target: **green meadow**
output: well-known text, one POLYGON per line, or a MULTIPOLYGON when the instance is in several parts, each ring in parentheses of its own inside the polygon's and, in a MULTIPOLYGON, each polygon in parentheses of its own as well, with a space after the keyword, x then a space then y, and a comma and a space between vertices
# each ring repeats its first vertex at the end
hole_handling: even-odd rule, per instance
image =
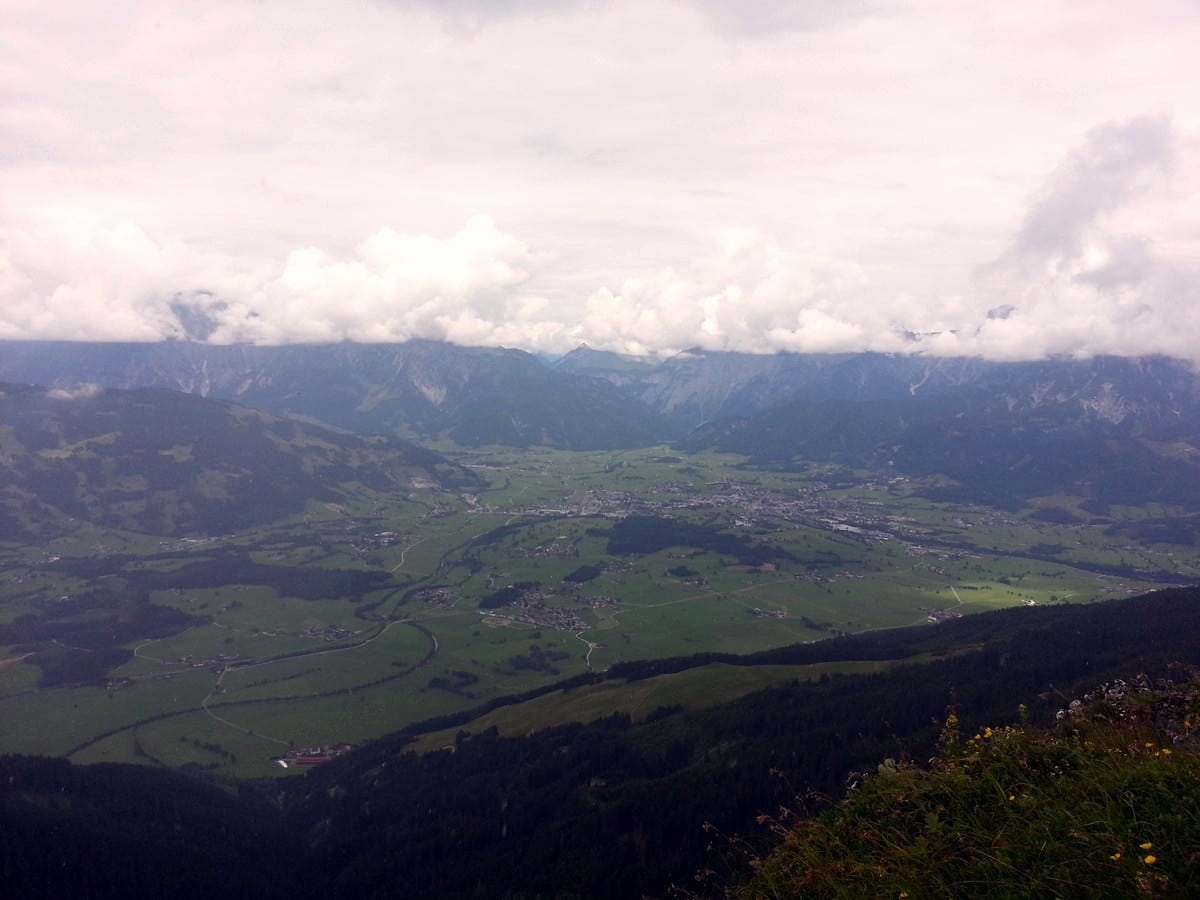
MULTIPOLYGON (((427 719, 461 711, 622 662, 712 652, 743 653, 866 630, 906 626, 1008 606, 1097 601, 1200 578, 1200 553, 1192 546, 1146 542, 1122 528, 1177 515, 1171 508, 1122 508, 1099 520, 1068 495, 1039 498, 1019 511, 935 502, 923 496, 930 483, 815 466, 803 472, 755 471, 740 457, 709 452, 684 457, 661 446, 615 453, 442 447, 484 480, 470 495, 417 487, 388 493, 358 490, 351 503, 309 503, 306 513, 230 535, 168 539, 84 525, 43 545, 0 545, 0 751, 196 766, 241 776, 284 773, 272 759, 291 748, 364 741, 427 719)), ((716 703, 772 683, 814 673, 709 666, 635 686, 610 683, 496 710, 471 725, 515 732, 619 712, 642 716, 659 706, 716 703)), ((438 731, 420 746, 447 741, 438 731)))
POLYGON ((460 732, 476 734, 494 727, 500 734, 510 736, 526 735, 541 729, 576 722, 589 722, 617 713, 629 715, 634 721, 640 721, 664 708, 705 709, 731 702, 748 693, 796 681, 813 681, 836 674, 867 674, 885 671, 892 663, 884 661, 840 661, 813 665, 775 665, 743 667, 717 663, 633 682, 618 680, 548 694, 538 698, 485 713, 462 726, 422 734, 410 745, 415 752, 427 752, 453 745, 460 732))

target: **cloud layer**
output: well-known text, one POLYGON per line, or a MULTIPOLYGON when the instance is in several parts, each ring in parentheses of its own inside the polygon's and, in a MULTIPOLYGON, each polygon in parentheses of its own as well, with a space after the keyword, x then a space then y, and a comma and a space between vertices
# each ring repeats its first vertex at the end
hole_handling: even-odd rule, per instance
POLYGON ((1188 2, 1129 5, 1013 2, 998 7, 902 0, 783 7, 708 0, 668 2, 310 2, 290 4, 139 5, 94 11, 17 3, 0 38, 0 147, 0 338, 241 342, 403 341, 415 336, 560 353, 579 343, 643 354, 696 346, 754 352, 869 350, 1030 358, 1051 354, 1160 353, 1200 360, 1200 99, 1192 87, 1200 78, 1200 11, 1188 2))

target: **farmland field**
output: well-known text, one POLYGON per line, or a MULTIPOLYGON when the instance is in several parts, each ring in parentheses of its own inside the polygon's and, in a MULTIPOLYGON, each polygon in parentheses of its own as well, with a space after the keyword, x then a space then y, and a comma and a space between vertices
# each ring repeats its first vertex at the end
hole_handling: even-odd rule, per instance
MULTIPOLYGON (((1089 515, 1069 495, 1043 498, 1015 512, 926 500, 921 482, 814 465, 802 472, 755 471, 734 455, 680 455, 661 447, 616 453, 444 448, 487 482, 472 495, 417 488, 389 495, 362 489, 353 505, 310 503, 305 514, 234 534, 167 539, 86 526, 41 546, 0 543, 0 751, 69 755, 76 760, 136 760, 198 766, 244 777, 284 771, 271 760, 288 749, 368 740, 419 721, 462 711, 620 662, 710 652, 742 653, 860 631, 916 624, 1005 606, 1094 601, 1200 579, 1200 556, 1194 546, 1136 540, 1124 526, 1179 514, 1168 507, 1122 508, 1107 519, 1089 515)), ((689 704, 804 673, 731 674, 715 668, 698 681, 661 682, 646 697, 596 692, 479 720, 516 730, 667 703, 689 704)))

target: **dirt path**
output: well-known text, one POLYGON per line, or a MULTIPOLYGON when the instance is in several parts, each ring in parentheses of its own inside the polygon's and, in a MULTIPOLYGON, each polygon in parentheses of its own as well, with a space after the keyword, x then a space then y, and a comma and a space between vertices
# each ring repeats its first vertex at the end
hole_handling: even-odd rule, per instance
POLYGON ((404 566, 406 562, 406 557, 409 550, 428 540, 427 538, 422 538, 422 539, 414 542, 404 547, 401 552, 399 563, 390 570, 391 573, 394 573, 404 566))
POLYGON ((260 732, 256 732, 222 717, 213 712, 208 705, 213 695, 220 687, 223 679, 228 669, 223 669, 214 686, 201 702, 201 706, 205 713, 217 722, 247 735, 257 737, 284 747, 290 746, 289 742, 260 732))
POLYGON ((601 645, 590 641, 582 636, 585 632, 584 629, 574 633, 575 638, 587 645, 588 649, 585 659, 585 664, 588 671, 592 670, 590 659, 593 651, 601 647, 601 645))

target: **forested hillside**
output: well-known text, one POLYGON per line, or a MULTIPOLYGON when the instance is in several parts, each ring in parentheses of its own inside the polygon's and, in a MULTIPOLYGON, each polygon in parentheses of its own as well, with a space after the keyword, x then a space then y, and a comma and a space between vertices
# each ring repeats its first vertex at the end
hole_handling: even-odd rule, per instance
MULTIPOLYGON (((665 896, 672 884, 691 885, 696 871, 740 864, 717 835, 740 835, 760 848, 770 847, 770 834, 756 820, 785 806, 815 812, 843 795, 848 772, 872 770, 885 758, 922 761, 934 753, 948 710, 955 711, 965 732, 1015 723, 1022 703, 1033 721, 1047 721, 1071 698, 1107 679, 1165 672, 1172 662, 1200 663, 1200 590, 1180 589, 1105 604, 1009 610, 916 628, 786 648, 734 661, 742 665, 801 663, 823 658, 908 660, 883 675, 834 677, 785 685, 703 713, 661 709, 637 724, 626 716, 547 730, 522 739, 462 732, 452 748, 419 756, 405 751, 413 731, 377 741, 293 780, 261 787, 279 811, 271 811, 244 798, 222 813, 229 796, 171 773, 155 774, 153 796, 131 792, 113 818, 146 829, 194 831, 213 845, 212 856, 179 854, 177 865, 199 884, 241 884, 247 896, 273 866, 300 868, 294 897, 594 897, 665 896), (245 861, 246 828, 261 835, 253 865, 245 861), (208 859, 221 859, 219 876, 211 873, 208 859), (292 838, 308 849, 297 855, 292 838)), ((101 782, 138 770, 9 759, 1 787, 6 829, 87 828, 120 832, 105 819, 76 823, 73 811, 90 809, 81 800, 101 782)), ((4 872, 34 896, 85 877, 123 885, 116 874, 94 874, 108 866, 121 871, 147 865, 123 843, 64 866, 59 851, 30 849, 49 844, 5 844, 4 872)), ((713 661, 703 656, 614 671, 609 678, 638 679, 713 661)))
POLYGON ((473 475, 438 454, 395 437, 360 437, 311 423, 279 418, 234 404, 161 389, 113 390, 92 387, 73 391, 0 383, 0 524, 10 536, 43 537, 60 532, 71 518, 158 535, 217 534, 303 512, 307 502, 344 500, 350 482, 376 489, 402 489, 415 482, 467 488, 476 482, 473 475))

